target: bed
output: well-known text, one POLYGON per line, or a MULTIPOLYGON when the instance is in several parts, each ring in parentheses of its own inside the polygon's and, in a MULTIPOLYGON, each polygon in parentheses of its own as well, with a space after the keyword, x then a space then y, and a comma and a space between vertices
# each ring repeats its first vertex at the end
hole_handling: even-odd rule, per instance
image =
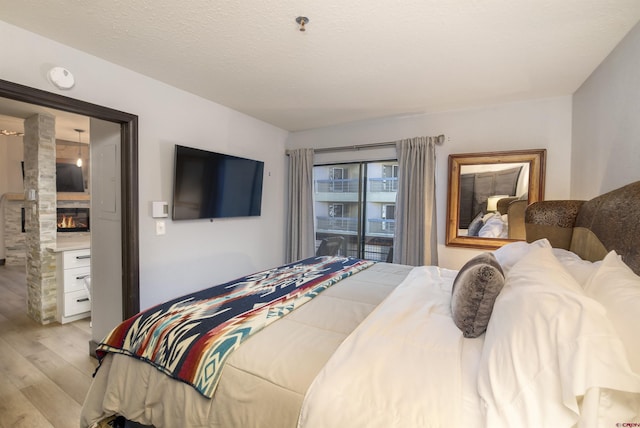
POLYGON ((496 205, 497 211, 485 213, 484 211, 479 212, 471 222, 466 230, 462 229, 457 233, 462 236, 475 236, 483 238, 495 238, 521 240, 526 240, 524 216, 528 202, 525 195, 523 197, 507 197, 499 199, 496 205))
MULTIPOLYGON (((412 267, 378 262, 317 286, 324 289, 248 337, 226 359, 210 399, 188 382, 177 380, 144 359, 106 351, 83 405, 81 427, 92 427, 115 415, 154 427, 396 427, 619 426, 640 423, 640 346, 637 316, 640 306, 640 181, 588 201, 544 201, 530 205, 524 217, 528 239, 476 256, 458 271, 431 266, 412 267)), ((344 258, 320 258, 322 263, 339 262, 344 258)))

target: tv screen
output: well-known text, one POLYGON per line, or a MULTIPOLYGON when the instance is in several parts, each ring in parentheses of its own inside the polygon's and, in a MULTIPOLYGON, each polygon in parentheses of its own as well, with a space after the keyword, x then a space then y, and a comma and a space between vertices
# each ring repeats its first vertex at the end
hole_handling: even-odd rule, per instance
POLYGON ((231 217, 260 216, 261 208, 264 162, 177 145, 175 145, 175 160, 172 219, 176 220, 205 219, 231 217))
POLYGON ((56 163, 56 192, 84 192, 84 185, 82 168, 75 165, 76 164, 60 163, 56 163))

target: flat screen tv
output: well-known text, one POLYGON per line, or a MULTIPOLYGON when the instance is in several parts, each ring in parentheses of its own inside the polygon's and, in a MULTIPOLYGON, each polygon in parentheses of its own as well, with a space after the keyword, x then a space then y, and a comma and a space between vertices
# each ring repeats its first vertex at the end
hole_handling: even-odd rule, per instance
POLYGON ((173 199, 172 220, 206 219, 234 217, 260 216, 262 195, 264 162, 199 149, 175 145, 175 156, 173 199))
POLYGON ((84 185, 82 168, 70 163, 56 163, 56 192, 85 192, 84 185))

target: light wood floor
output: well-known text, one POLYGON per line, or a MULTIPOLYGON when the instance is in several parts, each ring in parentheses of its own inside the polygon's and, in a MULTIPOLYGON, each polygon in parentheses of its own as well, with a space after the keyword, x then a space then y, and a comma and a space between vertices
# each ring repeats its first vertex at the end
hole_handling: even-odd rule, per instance
POLYGON ((55 323, 43 326, 26 316, 26 283, 24 267, 10 266, 0 266, 0 428, 38 428, 42 427, 75 428, 79 426, 79 417, 82 404, 98 362, 89 355, 88 343, 91 337, 89 319, 62 325, 55 323))

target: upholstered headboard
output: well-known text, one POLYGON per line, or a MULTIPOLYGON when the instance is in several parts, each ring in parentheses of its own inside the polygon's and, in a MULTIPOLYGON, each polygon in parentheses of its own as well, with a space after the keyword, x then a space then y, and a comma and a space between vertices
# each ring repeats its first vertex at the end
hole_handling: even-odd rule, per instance
POLYGON ((640 181, 638 181, 604 194, 588 201, 542 201, 531 204, 526 208, 525 219, 526 238, 529 243, 546 237, 554 247, 564 248, 572 251, 584 259, 594 261, 602 259, 609 251, 614 250, 621 255, 626 264, 638 274, 640 274, 640 181))

